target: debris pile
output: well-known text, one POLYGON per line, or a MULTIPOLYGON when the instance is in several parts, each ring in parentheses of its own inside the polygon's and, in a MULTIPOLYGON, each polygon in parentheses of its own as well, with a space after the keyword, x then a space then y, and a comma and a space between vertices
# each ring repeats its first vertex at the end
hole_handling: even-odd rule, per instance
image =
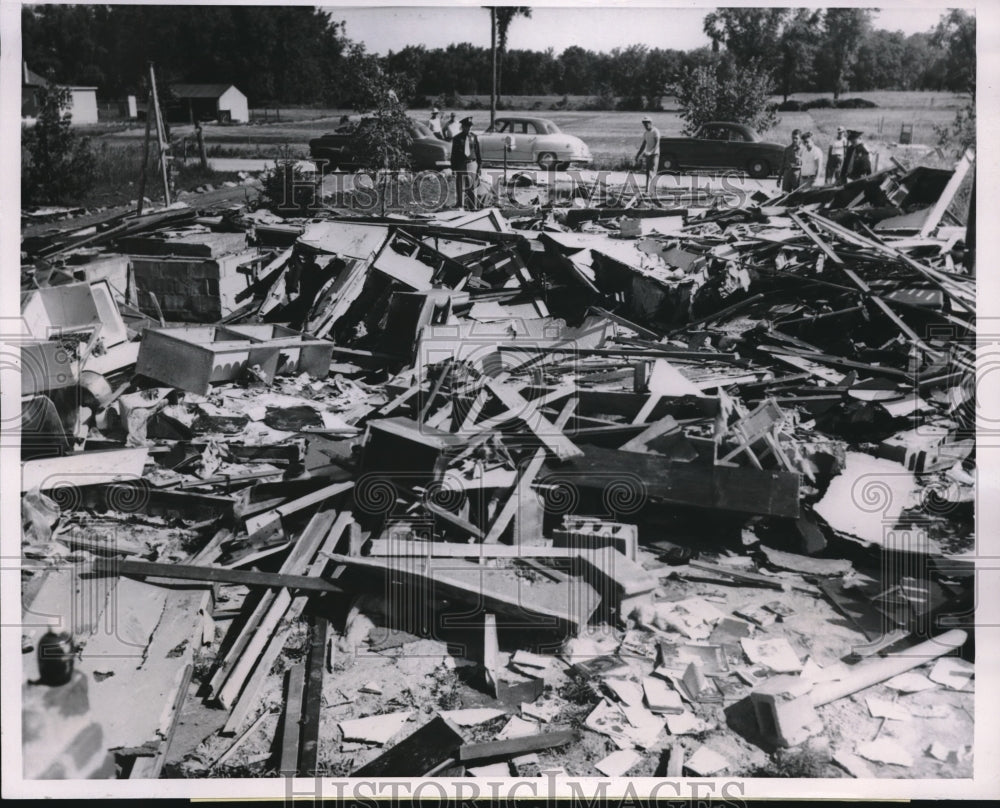
POLYGON ((26 615, 71 614, 77 668, 58 698, 41 698, 33 654, 44 626, 23 633, 28 776, 392 775, 771 776, 803 764, 788 748, 806 748, 814 776, 970 776, 972 644, 959 626, 973 604, 975 280, 965 261, 965 228, 945 217, 966 165, 955 172, 894 169, 838 189, 812 189, 735 208, 553 208, 507 216, 499 209, 408 217, 283 220, 235 211, 202 215, 183 207, 25 240, 22 447, 23 578, 26 615), (47 714, 72 702, 86 740, 67 743, 47 714), (82 764, 73 743, 102 751, 82 764))

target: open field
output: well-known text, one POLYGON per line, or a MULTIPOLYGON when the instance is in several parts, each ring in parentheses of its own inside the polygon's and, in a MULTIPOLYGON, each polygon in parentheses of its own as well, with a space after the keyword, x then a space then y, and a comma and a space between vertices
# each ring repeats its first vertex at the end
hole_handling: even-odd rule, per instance
MULTIPOLYGON (((956 94, 946 93, 881 91, 869 93, 849 93, 846 97, 861 97, 879 104, 877 109, 823 109, 780 113, 779 124, 765 134, 766 139, 781 143, 788 142, 792 128, 814 131, 819 146, 825 149, 839 124, 862 130, 874 153, 892 154, 903 124, 913 124, 915 144, 937 145, 936 127, 950 123, 964 99, 956 94)), ((309 108, 281 109, 281 122, 275 122, 273 111, 269 112, 270 122, 241 126, 206 125, 204 130, 210 157, 307 157, 309 139, 334 129, 349 110, 309 108)), ((595 159, 594 168, 617 169, 626 167, 637 146, 642 113, 635 111, 592 111, 543 108, 534 113, 552 120, 567 132, 581 137, 590 147, 595 159)), ((135 126, 128 129, 103 127, 81 128, 81 134, 91 133, 100 143, 116 144, 138 143, 143 135, 143 127, 135 126)), ((675 110, 649 113, 664 136, 681 135, 685 123, 675 110)), ((550 106, 562 100, 560 96, 530 96, 517 99, 524 115, 533 106, 550 106)), ((487 125, 489 113, 485 109, 471 111, 480 132, 487 125)), ((192 128, 186 125, 175 125, 172 131, 175 137, 191 136, 192 128)), ((429 118, 429 109, 413 109, 410 114, 420 121, 429 118)), ((792 98, 804 100, 821 96, 804 94, 792 98)))

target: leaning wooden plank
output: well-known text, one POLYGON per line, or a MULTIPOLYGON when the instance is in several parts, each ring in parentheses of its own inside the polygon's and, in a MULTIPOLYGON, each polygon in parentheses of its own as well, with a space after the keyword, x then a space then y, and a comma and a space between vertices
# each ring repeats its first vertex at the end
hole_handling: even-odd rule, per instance
POLYGON ((322 698, 327 646, 328 620, 319 614, 314 619, 311 632, 307 666, 298 763, 298 775, 311 777, 319 776, 318 765, 322 706, 322 698))
POLYGON ((670 463, 660 456, 618 451, 588 445, 584 456, 539 477, 539 484, 565 484, 567 480, 588 496, 604 496, 612 493, 629 501, 630 508, 660 503, 751 514, 798 517, 800 479, 797 473, 694 463, 670 463))
POLYGON ((525 399, 512 387, 493 379, 487 379, 486 384, 489 388, 507 408, 516 412, 540 441, 559 458, 563 460, 580 456, 584 453, 562 434, 562 430, 546 419, 535 404, 525 399))
POLYGON ((345 492, 354 487, 353 481, 326 486, 289 502, 270 511, 265 512, 246 519, 246 528, 251 537, 264 535, 281 529, 281 521, 285 518, 345 492))
POLYGON ((596 306, 591 306, 589 310, 594 313, 633 331, 641 337, 656 341, 660 339, 661 335, 612 312, 596 306))
MULTIPOLYGON (((535 495, 530 488, 545 461, 545 449, 539 449, 525 466, 521 469, 516 482, 507 500, 498 514, 483 540, 485 544, 498 542, 520 506, 524 508, 527 497, 535 495)), ((568 421, 577 404, 577 400, 573 398, 565 404, 552 426, 554 430, 561 431, 568 421)))
MULTIPOLYGON (((222 730, 222 734, 234 734, 243 723, 250 711, 257 706, 259 693, 270 672, 272 666, 284 646, 290 632, 291 624, 298 618, 308 601, 308 595, 300 594, 295 597, 286 613, 283 628, 270 637, 261 653, 253 672, 247 680, 222 730)), ((343 529, 338 530, 336 524, 307 571, 307 577, 319 577, 327 564, 331 554, 339 542, 343 529)), ((341 515, 351 522, 349 512, 341 515)))
POLYGON ((142 478, 144 467, 148 458, 148 448, 134 448, 80 452, 59 457, 43 458, 22 462, 21 492, 27 492, 37 488, 42 491, 63 487, 76 488, 84 486, 136 481, 142 478))
POLYGON ((287 671, 287 690, 283 722, 279 773, 283 776, 294 776, 297 770, 302 712, 303 691, 305 680, 305 663, 299 663, 287 671))
POLYGON ((599 604, 599 595, 590 585, 578 581, 571 585, 535 581, 530 584, 514 570, 488 567, 460 559, 446 559, 436 562, 432 559, 421 559, 419 563, 407 563, 399 559, 382 559, 334 555, 332 560, 356 574, 369 573, 375 580, 394 581, 424 597, 450 598, 472 604, 484 610, 509 615, 522 621, 518 625, 569 629, 575 632, 585 626, 599 604))
MULTIPOLYGON (((209 692, 214 695, 218 693, 226 680, 232 673, 265 617, 269 614, 272 621, 278 619, 270 611, 276 608, 275 603, 281 592, 265 592, 246 620, 238 629, 238 633, 219 659, 216 670, 209 683, 209 692)), ((314 514, 281 567, 280 572, 286 574, 297 574, 309 563, 330 531, 336 518, 336 513, 331 507, 325 507, 314 514)), ((282 608, 287 607, 290 600, 286 591, 282 600, 282 608)))
POLYGON ((938 225, 945 212, 948 208, 975 159, 975 150, 970 148, 965 151, 948 183, 929 213, 918 235, 922 238, 926 238, 938 225))
POLYGON ((464 744, 459 750, 459 760, 464 762, 519 755, 566 744, 574 740, 575 734, 572 730, 562 730, 538 734, 479 743, 464 744))
MULTIPOLYGON (((252 637, 229 668, 225 681, 217 692, 218 701, 225 707, 230 707, 235 701, 239 693, 250 674, 266 642, 267 637, 276 630, 278 624, 292 602, 291 593, 286 589, 281 589, 277 594, 253 633, 252 637)), ((334 537, 329 549, 335 548, 340 535, 345 531, 351 515, 345 513, 339 516, 331 529, 326 532, 319 532, 320 540, 315 542, 318 551, 319 542, 334 537)), ((316 551, 312 551, 308 557, 316 556, 316 551)), ((325 565, 325 557, 318 560, 325 565)))
POLYGON ((245 741, 263 722, 269 716, 273 714, 272 710, 266 708, 257 717, 233 742, 224 752, 208 765, 208 769, 211 770, 225 764, 245 741))

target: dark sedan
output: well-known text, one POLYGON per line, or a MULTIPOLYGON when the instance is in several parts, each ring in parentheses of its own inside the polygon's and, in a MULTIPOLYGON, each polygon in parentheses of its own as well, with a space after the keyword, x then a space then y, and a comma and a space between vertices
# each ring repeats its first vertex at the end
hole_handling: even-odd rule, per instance
MULTIPOLYGON (((309 140, 310 156, 315 161, 325 161, 329 170, 342 169, 355 169, 361 167, 354 149, 353 141, 359 127, 371 126, 372 118, 362 118, 361 120, 347 124, 334 132, 309 140)), ((441 169, 450 167, 450 144, 436 137, 426 125, 409 118, 409 132, 411 140, 409 147, 411 166, 414 170, 441 169)))
POLYGON ((746 171, 751 177, 760 178, 777 175, 781 167, 784 147, 780 144, 763 141, 757 132, 746 125, 728 122, 711 122, 701 125, 693 137, 665 137, 660 139, 660 171, 671 171, 691 168, 700 169, 732 169, 746 171))

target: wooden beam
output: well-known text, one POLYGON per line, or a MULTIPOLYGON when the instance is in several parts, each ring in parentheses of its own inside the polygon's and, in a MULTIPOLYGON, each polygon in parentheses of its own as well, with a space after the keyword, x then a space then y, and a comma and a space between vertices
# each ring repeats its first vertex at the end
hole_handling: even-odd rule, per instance
POLYGON ((480 528, 467 520, 431 502, 424 502, 423 507, 434 516, 443 520, 479 541, 483 541, 484 533, 480 528))
POLYGON ((279 773, 283 776, 295 776, 297 772, 302 711, 303 692, 305 680, 305 664, 300 662, 287 671, 287 690, 285 700, 285 708, 283 721, 279 773))
POLYGON ((254 587, 282 587, 311 592, 344 592, 342 588, 325 579, 311 576, 261 572, 212 567, 128 560, 115 561, 99 561, 94 563, 93 572, 103 575, 121 575, 135 577, 145 577, 149 576, 212 583, 239 584, 254 587))
POLYGON ((306 664, 307 674, 305 695, 302 716, 298 773, 301 777, 310 777, 319 776, 318 765, 323 683, 324 679, 328 629, 329 625, 326 617, 317 614, 314 618, 311 632, 308 659, 306 664))

